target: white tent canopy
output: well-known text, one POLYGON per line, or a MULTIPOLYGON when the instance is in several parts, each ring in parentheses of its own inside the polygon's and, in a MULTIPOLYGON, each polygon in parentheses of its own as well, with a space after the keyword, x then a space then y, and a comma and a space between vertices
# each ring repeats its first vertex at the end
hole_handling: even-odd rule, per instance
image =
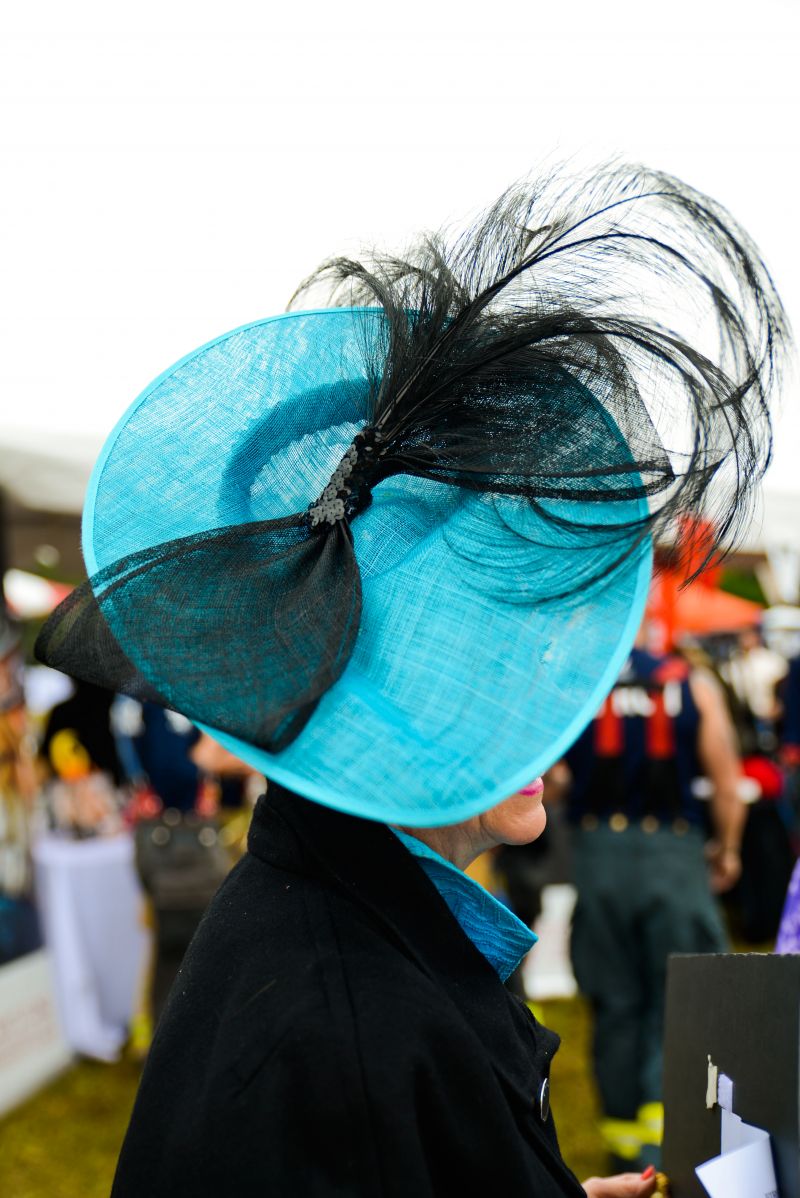
POLYGON ((755 516, 749 530, 742 539, 741 548, 746 551, 756 552, 767 550, 774 553, 784 547, 800 553, 800 491, 780 490, 765 488, 760 497, 755 516))
POLYGON ((63 513, 80 513, 91 468, 102 444, 102 437, 81 436, 59 433, 58 437, 51 437, 38 428, 30 427, 26 429, 0 429, 0 487, 22 506, 35 510, 63 513))

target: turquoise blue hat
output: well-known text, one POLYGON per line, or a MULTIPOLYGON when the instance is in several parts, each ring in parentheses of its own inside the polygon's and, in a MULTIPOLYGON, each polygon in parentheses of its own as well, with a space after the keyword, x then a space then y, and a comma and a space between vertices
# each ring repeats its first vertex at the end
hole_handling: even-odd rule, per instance
MULTIPOLYGON (((89 581, 60 608, 41 635, 38 651, 52 665, 183 712, 251 766, 295 792, 356 815, 414 826, 452 823, 492 807, 552 765, 579 734, 608 692, 633 644, 648 592, 654 523, 699 475, 678 476, 653 423, 621 330, 533 290, 518 293, 545 250, 496 220, 488 218, 507 255, 487 269, 488 225, 472 244, 470 264, 431 253, 404 273, 393 258, 369 272, 353 263, 333 264, 322 273, 358 281, 348 306, 292 312, 237 328, 181 359, 143 392, 112 431, 92 475, 83 519, 83 545, 89 581)), ((640 324, 635 353, 665 354, 664 343, 640 324)))

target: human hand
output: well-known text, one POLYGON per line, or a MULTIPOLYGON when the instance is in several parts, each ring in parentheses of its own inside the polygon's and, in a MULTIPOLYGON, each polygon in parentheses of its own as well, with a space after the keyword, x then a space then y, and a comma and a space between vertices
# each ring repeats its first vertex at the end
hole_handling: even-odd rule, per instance
POLYGON ((726 847, 715 842, 711 842, 707 848, 706 853, 710 868, 710 884, 712 892, 718 894, 724 893, 732 888, 739 879, 742 869, 741 859, 739 851, 730 847, 726 847))
POLYGON ((242 761, 206 733, 202 733, 189 752, 189 758, 201 771, 221 777, 245 777, 258 772, 242 761))
POLYGON ((642 1174, 632 1173, 619 1174, 604 1178, 594 1177, 590 1178, 582 1184, 588 1198, 650 1198, 655 1193, 657 1184, 656 1171, 651 1165, 642 1174))

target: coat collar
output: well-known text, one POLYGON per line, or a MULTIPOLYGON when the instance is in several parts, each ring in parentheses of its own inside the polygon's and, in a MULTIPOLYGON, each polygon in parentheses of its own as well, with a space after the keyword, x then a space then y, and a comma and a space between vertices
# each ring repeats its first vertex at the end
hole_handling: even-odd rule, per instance
MULTIPOLYGON (((510 1061, 519 1056, 519 1036, 529 1040, 537 1070, 544 1074, 559 1043, 557 1035, 538 1026, 526 1007, 504 988, 491 964, 466 935, 436 888, 394 833, 385 825, 326 808, 270 782, 269 793, 259 800, 253 817, 248 846, 251 853, 281 869, 323 880, 368 912, 398 948, 444 990, 496 1060, 510 1061)), ((525 1090, 529 1084, 520 1061, 520 1075, 511 1080, 525 1090)))
POLYGON ((392 829, 433 883, 463 930, 494 968, 501 980, 505 983, 537 941, 536 935, 504 904, 465 872, 458 868, 420 840, 398 829, 392 829))
POLYGON ((253 816, 248 843, 250 852, 277 867, 326 880, 358 904, 369 909, 429 974, 498 980, 487 961, 462 931, 431 881, 388 826, 350 815, 309 801, 271 782, 268 794, 259 799, 253 816))

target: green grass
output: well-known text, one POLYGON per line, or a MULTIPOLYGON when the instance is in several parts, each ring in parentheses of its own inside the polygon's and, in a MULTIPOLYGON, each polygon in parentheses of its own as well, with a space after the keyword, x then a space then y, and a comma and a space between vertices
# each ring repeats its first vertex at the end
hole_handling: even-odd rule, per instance
POLYGON ((112 1066, 82 1060, 56 1081, 0 1122, 0 1192, 4 1198, 108 1198, 117 1157, 130 1113, 139 1077, 139 1067, 127 1061, 112 1066))
POLYGON ((608 1171, 607 1157, 598 1132, 599 1104, 590 1066, 591 1020, 588 1006, 582 998, 554 1001, 541 1004, 541 1021, 561 1036, 562 1042, 551 1069, 551 1104, 557 1128, 562 1156, 581 1181, 592 1175, 605 1175, 608 1171))
MULTIPOLYGON (((0 1123, 0 1192, 4 1198, 108 1198, 116 1161, 136 1091, 140 1069, 128 1060, 112 1066, 82 1061, 0 1123)), ((542 1020, 562 1036, 562 1046, 554 1063, 551 1080, 552 1102, 564 1157, 580 1178, 605 1171, 604 1158, 595 1126, 596 1099, 588 1068, 589 1022, 584 1002, 577 1000, 541 1004, 542 1020)))

